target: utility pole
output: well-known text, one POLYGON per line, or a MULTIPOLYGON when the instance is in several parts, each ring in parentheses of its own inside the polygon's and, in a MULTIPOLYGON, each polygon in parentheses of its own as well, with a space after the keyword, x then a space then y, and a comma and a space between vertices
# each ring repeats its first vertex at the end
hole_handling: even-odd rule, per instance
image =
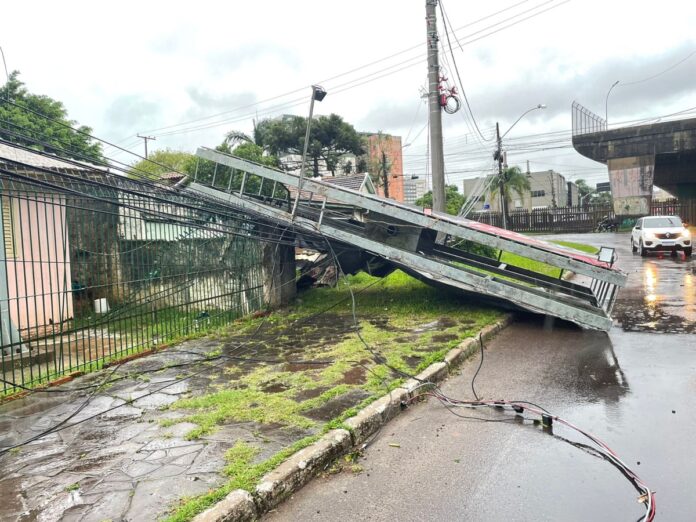
POLYGON ((156 137, 152 136, 142 136, 138 134, 137 137, 138 137, 144 140, 144 142, 145 158, 148 159, 148 141, 151 140, 156 140, 156 137))
POLYGON ((436 10, 438 0, 426 0, 426 22, 428 77, 428 92, 430 131, 431 157, 433 204, 433 211, 445 212, 446 205, 445 195, 444 162, 442 128, 442 108, 440 104, 440 72, 438 52, 438 40, 436 10))
POLYGON ((499 123, 496 122, 497 149, 495 155, 495 159, 497 159, 498 165, 498 178, 502 220, 502 228, 507 230, 507 216, 506 199, 504 194, 505 188, 503 173, 503 164, 502 141, 499 130, 499 123))
POLYGON ((385 198, 389 198, 389 178, 388 173, 387 158, 386 154, 383 149, 381 152, 382 158, 382 163, 381 167, 383 176, 384 194, 385 198))

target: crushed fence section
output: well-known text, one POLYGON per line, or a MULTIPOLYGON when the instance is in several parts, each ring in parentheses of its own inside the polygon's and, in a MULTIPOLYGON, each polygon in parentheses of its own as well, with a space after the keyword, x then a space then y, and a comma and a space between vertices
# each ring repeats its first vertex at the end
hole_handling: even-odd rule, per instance
POLYGON ((199 174, 187 189, 191 194, 201 194, 246 212, 254 212, 292 228, 300 239, 318 235, 325 241, 317 247, 339 252, 336 259, 346 271, 366 270, 374 274, 367 256, 376 256, 389 265, 399 268, 430 283, 455 288, 487 300, 569 320, 589 328, 608 329, 612 323, 609 315, 619 286, 625 285, 626 275, 591 256, 584 255, 510 231, 474 221, 441 214, 428 214, 422 209, 312 179, 304 179, 294 201, 285 191, 278 195, 276 186, 300 187, 298 176, 243 160, 208 148, 198 148, 199 174), (498 256, 503 251, 551 267, 552 276, 504 261, 498 256), (567 269, 580 274, 582 283, 565 281, 561 276, 567 269), (467 244, 498 252, 493 257, 466 248, 467 244), (261 187, 270 187, 270 194, 264 194, 261 187), (248 187, 253 181, 254 189, 248 187))
POLYGON ((57 171, 6 161, 0 165, 0 222, 4 237, 0 250, 0 388, 5 394, 53 380, 72 372, 89 370, 106 361, 121 358, 223 324, 264 307, 263 266, 263 245, 252 236, 254 225, 220 208, 155 186, 88 169, 57 171))

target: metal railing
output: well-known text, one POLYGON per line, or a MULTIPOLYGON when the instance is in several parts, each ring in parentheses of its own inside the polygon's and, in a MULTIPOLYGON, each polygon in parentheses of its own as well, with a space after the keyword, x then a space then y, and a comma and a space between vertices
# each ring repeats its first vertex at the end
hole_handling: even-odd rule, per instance
POLYGON ((264 307, 261 243, 249 233, 247 223, 212 205, 193 205, 191 201, 147 184, 125 179, 109 186, 96 182, 80 181, 57 174, 35 176, 25 169, 12 170, 0 168, 0 227, 3 231, 0 253, 0 395, 51 381, 71 372, 90 370, 109 360, 121 358, 222 324, 264 307))
POLYGON ((607 121, 591 111, 576 101, 572 102, 572 136, 580 135, 603 131, 607 130, 607 121))
MULTIPOLYGON (((606 218, 614 219, 614 212, 612 206, 596 205, 548 208, 528 210, 515 209, 509 212, 507 219, 508 228, 517 232, 579 233, 592 231, 596 229, 598 223, 606 218)), ((503 222, 499 212, 473 212, 468 217, 477 221, 497 226, 503 222)))

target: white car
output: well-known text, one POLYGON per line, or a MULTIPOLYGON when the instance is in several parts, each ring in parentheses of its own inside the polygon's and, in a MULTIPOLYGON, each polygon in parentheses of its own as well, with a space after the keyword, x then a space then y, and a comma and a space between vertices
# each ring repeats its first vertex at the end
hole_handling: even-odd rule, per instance
POLYGON ((676 216, 649 216, 638 219, 632 231, 631 242, 632 251, 645 257, 649 251, 669 251, 674 255, 681 249, 687 258, 692 255, 692 245, 690 232, 683 224, 680 218, 676 216))

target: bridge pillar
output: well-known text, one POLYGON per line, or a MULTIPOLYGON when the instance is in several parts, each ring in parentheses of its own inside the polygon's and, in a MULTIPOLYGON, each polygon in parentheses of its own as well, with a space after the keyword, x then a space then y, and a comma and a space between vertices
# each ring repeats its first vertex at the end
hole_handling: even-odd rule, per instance
POLYGON ((650 213, 655 167, 655 154, 648 155, 616 158, 607 160, 612 194, 613 198, 614 211, 617 217, 631 217, 648 215, 650 213))

